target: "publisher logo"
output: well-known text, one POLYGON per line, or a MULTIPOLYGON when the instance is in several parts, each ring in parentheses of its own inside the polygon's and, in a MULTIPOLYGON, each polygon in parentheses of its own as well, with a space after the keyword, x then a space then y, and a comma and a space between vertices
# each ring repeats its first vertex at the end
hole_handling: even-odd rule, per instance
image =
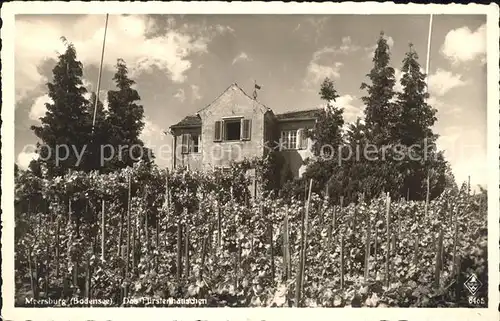
POLYGON ((468 289, 471 294, 471 295, 475 295, 482 286, 483 285, 480 280, 479 280, 475 274, 471 274, 467 280, 466 280, 464 286, 468 289))

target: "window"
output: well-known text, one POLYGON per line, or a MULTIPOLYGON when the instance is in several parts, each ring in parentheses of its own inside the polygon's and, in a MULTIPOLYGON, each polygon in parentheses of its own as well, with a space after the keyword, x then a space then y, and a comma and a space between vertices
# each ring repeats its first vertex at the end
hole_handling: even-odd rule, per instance
POLYGON ((296 149, 297 147, 297 130, 287 130, 281 132, 281 149, 296 149))
POLYGON ((240 118, 226 119, 215 121, 214 136, 214 142, 230 141, 251 140, 251 119, 245 119, 238 117, 240 118))
POLYGON ((191 136, 190 134, 189 148, 189 152, 192 153, 199 153, 200 137, 199 135, 193 134, 191 136))
POLYGON ((308 145, 308 138, 306 134, 305 129, 299 129, 297 130, 286 130, 281 132, 281 149, 287 150, 294 149, 301 149, 299 150, 307 149, 308 145))
POLYGON ((201 136, 197 134, 182 134, 181 138, 182 154, 195 153, 199 153, 200 151, 200 146, 201 136))
POLYGON ((235 141, 240 140, 241 136, 241 121, 239 120, 227 120, 225 121, 224 122, 224 133, 225 135, 224 140, 227 141, 235 141))

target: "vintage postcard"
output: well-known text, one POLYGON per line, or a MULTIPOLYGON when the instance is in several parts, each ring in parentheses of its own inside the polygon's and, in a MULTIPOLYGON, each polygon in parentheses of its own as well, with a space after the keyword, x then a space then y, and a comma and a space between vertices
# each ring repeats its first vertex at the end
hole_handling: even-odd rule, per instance
POLYGON ((226 320, 310 319, 327 320, 497 320, 499 296, 499 50, 498 5, 405 5, 368 3, 195 2, 150 3, 88 2, 10 2, 2 7, 2 266, 3 320, 121 320, 125 319, 226 320))

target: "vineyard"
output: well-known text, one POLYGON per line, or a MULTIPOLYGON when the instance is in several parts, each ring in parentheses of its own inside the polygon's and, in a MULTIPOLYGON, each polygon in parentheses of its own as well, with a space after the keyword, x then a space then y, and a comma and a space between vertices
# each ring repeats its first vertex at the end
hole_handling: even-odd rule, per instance
MULTIPOLYGON (((273 194, 250 197, 249 189, 250 181, 242 168, 234 167, 232 171, 204 173, 184 170, 164 171, 157 168, 140 165, 110 174, 73 172, 50 180, 39 178, 25 171, 16 177, 15 228, 16 306, 30 306, 28 298, 52 300, 78 298, 72 306, 155 306, 155 300, 130 300, 136 298, 164 299, 171 298, 197 299, 203 306, 334 307, 473 307, 468 301, 469 294, 463 283, 474 272, 483 284, 478 293, 487 300, 487 200, 479 195, 470 195, 465 183, 459 193, 447 191, 434 200, 418 202, 392 199, 383 193, 376 199, 367 200, 361 195, 356 203, 344 204, 342 195, 332 198, 311 193, 310 182, 304 183, 304 194, 301 198, 286 200, 273 194)), ((168 306, 198 306, 175 301, 168 306)))

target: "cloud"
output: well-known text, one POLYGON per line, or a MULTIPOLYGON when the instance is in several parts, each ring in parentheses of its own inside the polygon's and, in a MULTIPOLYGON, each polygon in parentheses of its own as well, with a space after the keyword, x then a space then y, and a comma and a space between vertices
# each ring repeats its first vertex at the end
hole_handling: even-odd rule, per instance
POLYGON ((441 54, 448 59, 454 64, 471 61, 480 58, 482 63, 485 63, 486 45, 486 25, 484 24, 474 31, 465 26, 460 28, 449 31, 446 36, 443 44, 440 49, 441 54))
POLYGON ((454 88, 460 87, 466 85, 466 82, 462 80, 462 76, 459 74, 453 74, 452 72, 448 71, 438 68, 438 70, 433 74, 429 76, 429 93, 438 96, 443 96, 447 93, 454 88))
POLYGON ((340 76, 339 70, 343 65, 343 63, 336 61, 335 56, 335 49, 330 47, 326 47, 313 53, 313 57, 307 66, 306 77, 304 81, 307 87, 316 86, 323 80, 327 77, 332 78, 339 78, 340 76))
POLYGON ((397 68, 394 68, 395 72, 395 78, 396 82, 394 88, 395 91, 398 92, 402 92, 403 89, 401 84, 401 80, 403 76, 403 74, 401 70, 397 68))
POLYGON ((166 141, 166 136, 165 138, 164 130, 159 126, 154 123, 148 118, 146 117, 144 121, 145 125, 141 133, 140 138, 146 145, 153 142, 154 141, 166 141))
MULTIPOLYGON (((329 19, 329 18, 330 17, 325 16, 321 17, 310 17, 306 18, 305 23, 305 24, 310 26, 311 28, 315 33, 314 42, 317 43, 325 26, 329 19)), ((307 36, 308 40, 313 38, 309 36, 307 36)))
POLYGON ((363 109, 361 105, 356 103, 358 97, 347 94, 341 96, 336 99, 335 105, 341 108, 344 108, 344 112, 343 116, 346 123, 350 123, 355 122, 358 117, 363 118, 363 109))
POLYGON ((28 169, 30 162, 35 159, 38 159, 39 155, 35 152, 28 152, 22 151, 22 152, 18 154, 17 161, 18 166, 22 169, 24 170, 28 169))
POLYGON ((342 37, 341 44, 338 46, 330 46, 322 47, 324 48, 318 50, 314 53, 314 57, 317 59, 321 59, 321 58, 329 56, 333 57, 334 55, 341 54, 349 54, 358 51, 361 47, 354 44, 353 43, 350 36, 344 36, 346 37, 342 37))
POLYGON ((200 90, 199 86, 195 85, 191 85, 191 88, 193 100, 199 100, 203 97, 200 94, 200 90))
POLYGON ((179 89, 174 95, 175 98, 178 99, 181 103, 185 101, 186 97, 184 89, 179 89))
POLYGON ((52 99, 47 95, 49 94, 45 94, 35 99, 35 100, 29 111, 28 117, 32 120, 39 122, 41 117, 45 116, 47 110, 45 104, 48 103, 50 104, 53 103, 52 99))
MULTIPOLYGON (((364 116, 363 107, 357 96, 347 94, 339 97, 335 101, 330 103, 337 108, 343 108, 344 110, 343 115, 345 123, 344 125, 344 129, 347 129, 349 124, 356 121, 358 117, 364 122, 364 116)), ((329 105, 326 103, 320 104, 320 108, 325 108, 329 105)))
POLYGON ((437 143, 439 148, 444 150, 445 157, 449 160, 456 180, 459 185, 467 181, 468 176, 471 175, 471 185, 483 184, 487 184, 488 180, 488 166, 487 155, 485 145, 484 132, 479 129, 470 129, 468 130, 461 126, 447 126, 440 132, 441 136, 438 139, 437 143))
POLYGON ((144 121, 145 125, 141 133, 140 138, 144 143, 146 147, 151 148, 155 157, 155 163, 160 166, 169 166, 172 155, 172 148, 171 144, 162 127, 154 123, 148 118, 146 117, 144 121))
POLYGON ((81 78, 82 82, 82 86, 86 88, 88 91, 92 91, 94 90, 93 87, 93 83, 87 79, 85 78, 81 78))
MULTIPOLYGON (((173 82, 182 83, 186 80, 185 72, 191 68, 191 56, 195 54, 202 54, 207 52, 207 46, 217 33, 229 32, 228 28, 223 26, 207 31, 190 32, 184 29, 169 29, 160 34, 150 31, 157 31, 154 21, 144 16, 128 15, 109 15, 104 62, 105 68, 113 68, 118 58, 123 58, 126 62, 132 75, 137 73, 148 72, 155 67, 166 73, 173 82)), ((45 60, 51 58, 57 58, 57 52, 62 53, 66 51, 60 38, 64 36, 75 45, 78 59, 85 65, 91 64, 98 66, 100 61, 104 28, 104 15, 88 15, 81 18, 75 18, 70 24, 51 16, 32 16, 16 19, 15 61, 16 101, 21 99, 47 81, 46 77, 39 72, 38 67, 45 60)))
POLYGON ((430 96, 427 101, 428 104, 434 108, 438 110, 443 110, 446 104, 441 100, 434 96, 430 96))
POLYGON ((239 62, 244 61, 251 61, 251 58, 244 52, 242 52, 234 58, 232 64, 233 65, 239 62))
MULTIPOLYGON (((30 110, 28 114, 29 119, 34 120, 32 121, 40 122, 40 118, 45 116, 47 110, 45 105, 46 103, 53 104, 53 100, 49 97, 48 93, 43 95, 36 98, 31 106, 30 110)), ((105 110, 109 110, 109 103, 107 97, 106 91, 102 90, 100 92, 100 99, 103 103, 103 107, 105 110)), ((82 95, 86 100, 91 101, 92 92, 88 91, 82 95)))
POLYGON ((340 47, 339 48, 339 52, 346 54, 347 54, 358 51, 360 48, 361 47, 353 44, 351 39, 350 36, 347 36, 342 38, 342 43, 340 47))
POLYGON ((215 27, 215 29, 218 33, 223 34, 229 33, 234 35, 235 31, 232 27, 218 24, 215 27))

